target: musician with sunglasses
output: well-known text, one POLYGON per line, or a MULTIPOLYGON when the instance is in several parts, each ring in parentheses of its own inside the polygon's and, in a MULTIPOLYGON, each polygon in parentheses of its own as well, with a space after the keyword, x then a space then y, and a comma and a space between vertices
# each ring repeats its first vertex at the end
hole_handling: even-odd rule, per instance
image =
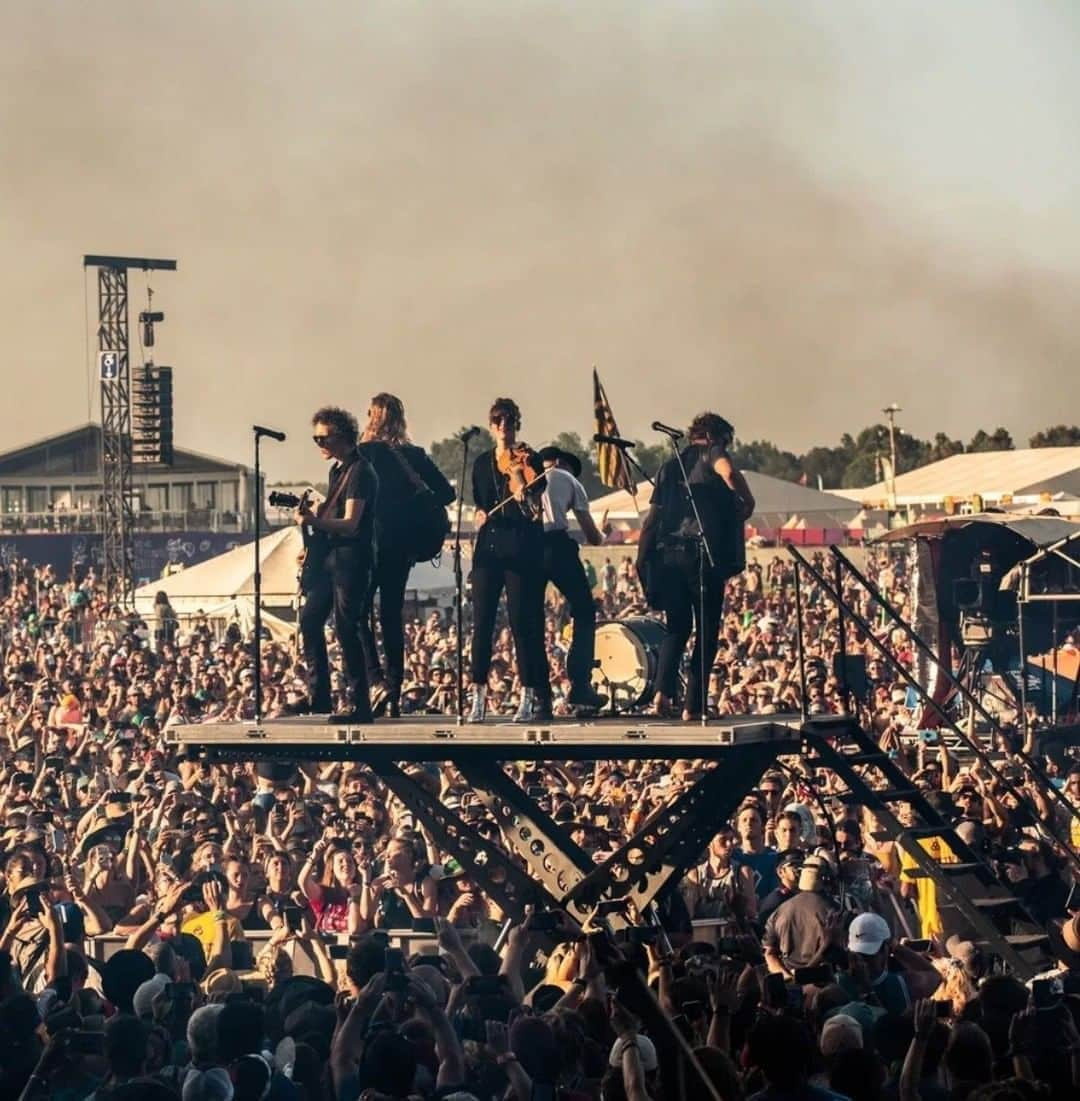
POLYGON ((367 611, 374 556, 374 522, 378 480, 374 469, 357 448, 358 422, 351 413, 336 407, 323 407, 312 416, 313 438, 323 460, 331 460, 327 498, 315 511, 306 505, 296 512, 296 523, 307 526, 324 541, 325 556, 320 569, 311 572, 299 623, 309 687, 309 702, 301 707, 316 713, 330 713, 332 705, 325 626, 328 615, 333 611, 335 632, 341 649, 346 680, 351 698, 351 708, 330 717, 332 722, 369 724, 372 720, 364 652, 359 631, 367 611))
POLYGON ((528 722, 540 717, 538 700, 549 679, 544 643, 544 594, 542 509, 537 491, 543 488, 534 454, 516 438, 522 421, 518 405, 509 398, 497 398, 489 412, 489 427, 497 445, 477 457, 471 469, 476 531, 472 574, 473 632, 471 651, 471 703, 468 722, 484 721, 493 640, 500 597, 504 589, 522 692, 514 722, 528 722))

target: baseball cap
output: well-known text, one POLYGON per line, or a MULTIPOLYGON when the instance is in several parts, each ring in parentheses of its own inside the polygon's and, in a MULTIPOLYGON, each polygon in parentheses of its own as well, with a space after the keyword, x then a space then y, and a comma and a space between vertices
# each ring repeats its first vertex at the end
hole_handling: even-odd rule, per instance
POLYGON ((860 1022, 845 1013, 838 1013, 825 1021, 820 1038, 820 1048, 822 1055, 827 1057, 843 1051, 861 1049, 863 1045, 863 1031, 860 1022))
MULTIPOLYGON (((635 1039, 639 1054, 642 1069, 646 1074, 658 1069, 658 1058, 655 1046, 647 1036, 637 1035, 635 1039)), ((608 1062, 611 1067, 621 1067, 621 1050, 619 1041, 616 1041, 611 1050, 608 1062)))
POLYGON ((873 913, 863 913, 856 917, 849 928, 848 935, 848 950, 857 954, 870 955, 876 954, 885 942, 891 938, 891 931, 888 925, 880 915, 873 913))

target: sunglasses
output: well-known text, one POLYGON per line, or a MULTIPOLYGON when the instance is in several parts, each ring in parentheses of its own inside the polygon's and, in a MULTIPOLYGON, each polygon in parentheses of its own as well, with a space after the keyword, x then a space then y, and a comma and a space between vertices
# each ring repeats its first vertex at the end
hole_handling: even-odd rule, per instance
POLYGON ((508 414, 501 414, 491 417, 490 424, 511 424, 515 423, 515 418, 508 414))
POLYGON ((329 440, 335 438, 336 433, 330 433, 323 435, 313 435, 312 440, 317 446, 324 447, 329 440))

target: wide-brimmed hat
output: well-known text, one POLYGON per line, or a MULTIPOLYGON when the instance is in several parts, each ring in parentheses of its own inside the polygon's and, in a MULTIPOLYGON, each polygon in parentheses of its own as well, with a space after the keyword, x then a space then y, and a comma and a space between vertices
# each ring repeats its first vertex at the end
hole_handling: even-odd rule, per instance
POLYGON ((1062 922, 1052 922, 1047 925, 1046 930, 1050 946, 1056 958, 1067 965, 1071 969, 1080 969, 1080 913, 1062 922))
POLYGON ((94 820, 90 830, 83 839, 81 846, 84 853, 100 844, 110 844, 122 848, 127 835, 133 824, 133 818, 128 804, 105 803, 103 814, 99 814, 94 820))
POLYGON ((553 445, 549 445, 536 452, 536 461, 542 471, 544 462, 555 462, 566 465, 575 478, 580 478, 582 471, 582 463, 579 457, 569 452, 563 450, 553 445))

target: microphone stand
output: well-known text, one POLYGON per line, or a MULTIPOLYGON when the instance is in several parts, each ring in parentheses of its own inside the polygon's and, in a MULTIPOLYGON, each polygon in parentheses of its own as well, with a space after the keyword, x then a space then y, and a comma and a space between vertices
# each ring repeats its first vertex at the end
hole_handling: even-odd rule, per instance
POLYGON ((453 559, 455 582, 456 650, 456 702, 457 722, 459 726, 464 724, 464 660, 463 637, 463 589, 462 544, 463 506, 468 465, 469 447, 472 432, 468 431, 459 437, 462 444, 462 473, 458 488, 455 537, 453 552, 453 559))
POLYGON ((262 627, 261 612, 261 525, 263 501, 262 492, 260 453, 261 438, 265 435, 284 440, 284 433, 275 433, 260 426, 253 426, 254 438, 254 467, 255 489, 254 544, 255 558, 254 579, 254 658, 255 723, 261 724, 262 718, 261 631, 262 627))
POLYGON ((702 521, 678 444, 679 436, 664 432, 667 436, 680 471, 681 480, 688 496, 698 531, 697 540, 699 544, 698 563, 699 601, 697 631, 697 640, 700 662, 700 722, 704 728, 708 723, 708 679, 705 664, 705 644, 703 634, 705 615, 705 563, 707 558, 710 569, 716 565, 702 521))

